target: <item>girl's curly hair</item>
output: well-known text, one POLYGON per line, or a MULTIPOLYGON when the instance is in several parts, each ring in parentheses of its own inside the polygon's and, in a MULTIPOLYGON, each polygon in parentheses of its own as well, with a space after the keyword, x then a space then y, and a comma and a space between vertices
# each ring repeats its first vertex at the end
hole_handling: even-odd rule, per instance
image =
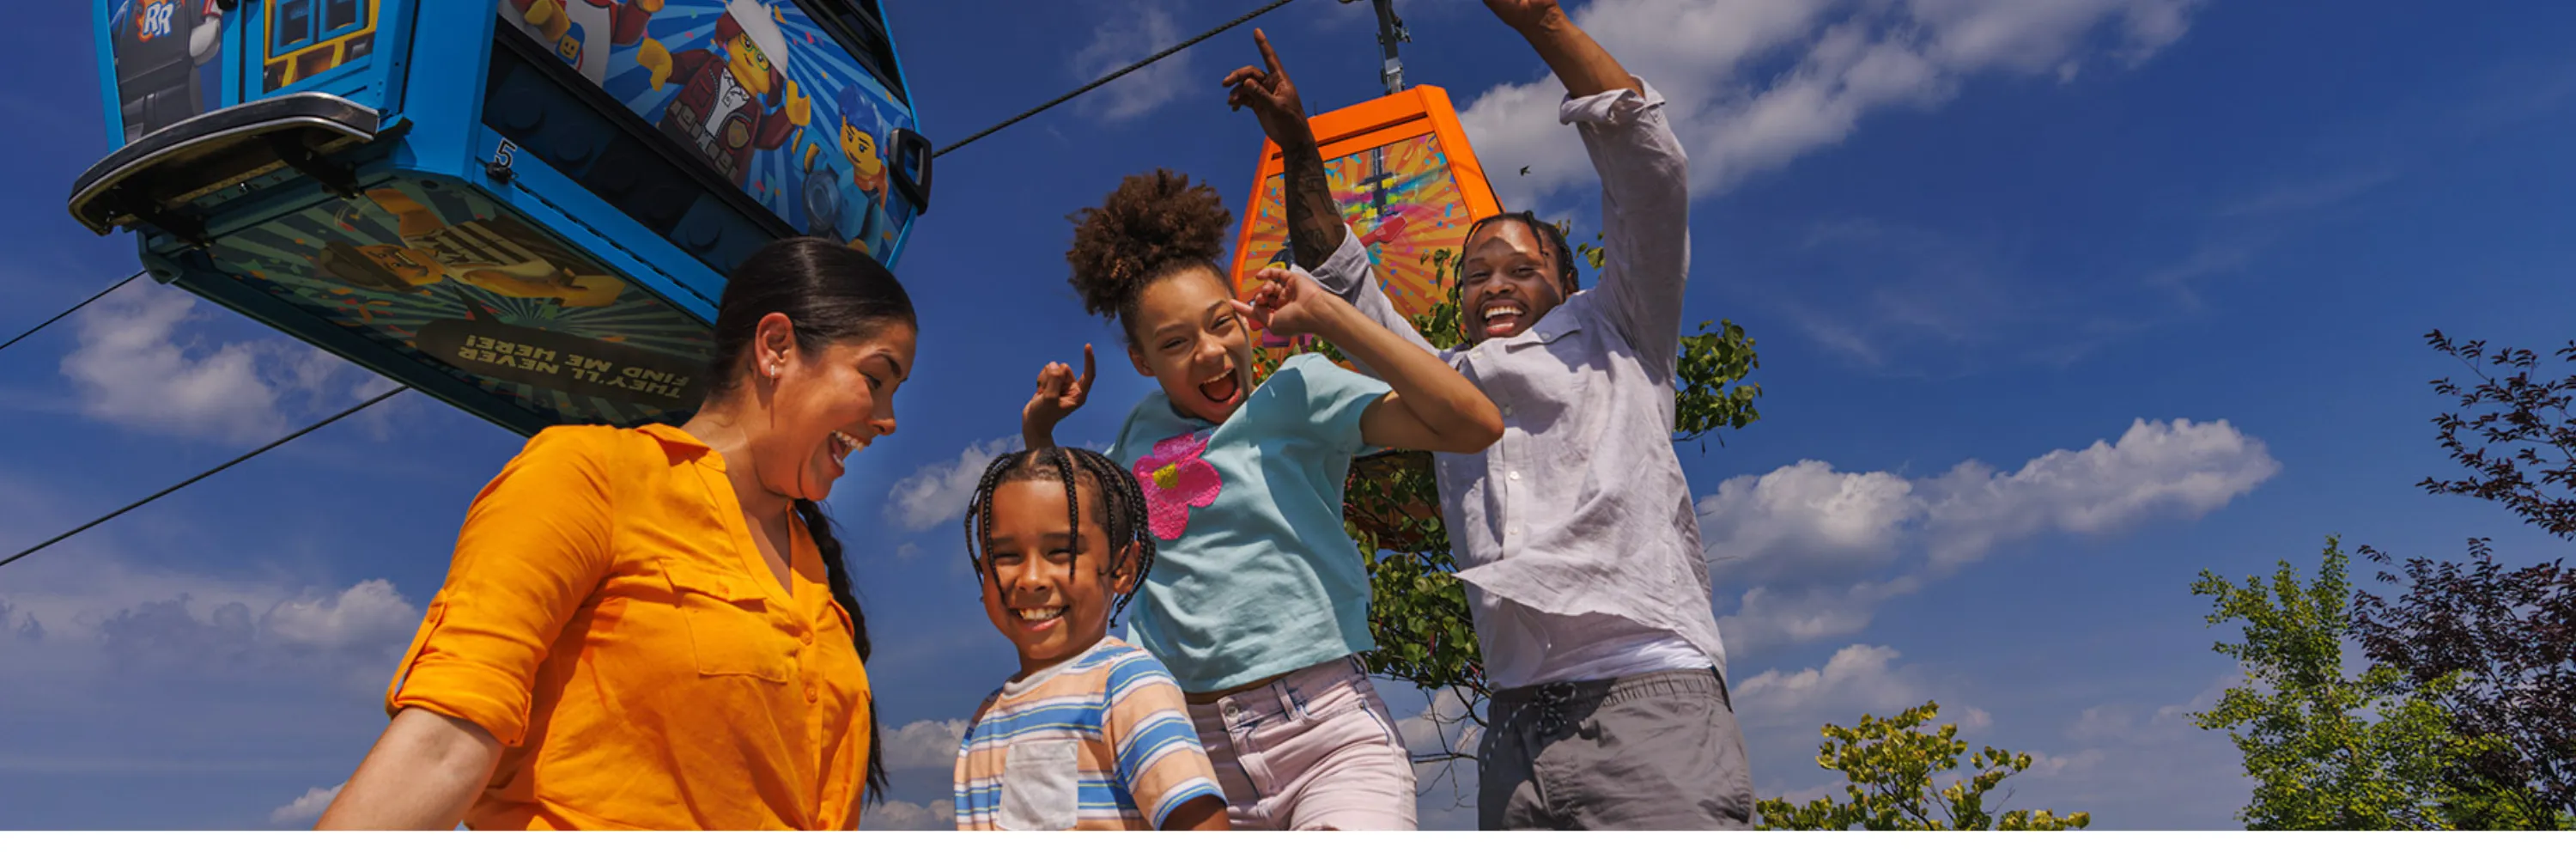
POLYGON ((1232 217, 1215 190, 1203 182, 1192 186, 1188 176, 1158 167, 1153 173, 1128 175, 1099 207, 1086 207, 1068 218, 1076 223, 1073 243, 1065 256, 1071 268, 1070 282, 1080 294, 1087 312, 1114 318, 1126 327, 1146 286, 1180 271, 1199 267, 1224 280, 1215 259, 1223 250, 1224 232, 1232 217))

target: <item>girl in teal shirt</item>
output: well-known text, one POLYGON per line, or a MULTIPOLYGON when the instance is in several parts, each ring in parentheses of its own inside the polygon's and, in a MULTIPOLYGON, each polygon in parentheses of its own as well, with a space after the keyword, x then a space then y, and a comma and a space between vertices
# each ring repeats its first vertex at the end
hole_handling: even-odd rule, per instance
MULTIPOLYGON (((1298 270, 1264 270, 1248 302, 1236 299, 1215 263, 1230 216, 1213 190, 1167 170, 1127 177, 1100 207, 1082 210, 1068 262, 1087 311, 1119 321, 1134 368, 1160 385, 1131 410, 1109 454, 1139 479, 1160 558, 1130 630, 1135 641, 1166 664, 1182 687, 1238 828, 1412 829, 1414 801, 1410 761, 1388 713, 1352 657, 1375 646, 1367 627, 1367 561, 1342 527, 1343 485, 1353 457, 1380 447, 1475 453, 1501 437, 1501 418, 1489 400, 1455 370, 1371 322, 1298 270), (1376 371, 1383 382, 1310 354, 1292 357, 1255 387, 1250 324, 1277 336, 1316 335, 1376 371)), ((1084 402, 1094 376, 1089 347, 1079 376, 1062 363, 1047 366, 1024 413, 1024 442, 1033 449, 1051 445, 1053 427, 1084 402)))

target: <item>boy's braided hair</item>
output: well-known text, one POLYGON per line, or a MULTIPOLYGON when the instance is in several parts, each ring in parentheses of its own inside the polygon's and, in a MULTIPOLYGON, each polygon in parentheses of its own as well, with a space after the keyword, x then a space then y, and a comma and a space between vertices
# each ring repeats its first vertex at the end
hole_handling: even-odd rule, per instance
MULTIPOLYGON (((995 459, 985 470, 970 501, 964 527, 971 564, 980 583, 987 574, 994 491, 1003 484, 1028 480, 1058 480, 1064 484, 1068 503, 1068 517, 1076 539, 1073 552, 1078 556, 1084 551, 1079 538, 1082 518, 1081 485, 1091 485, 1095 509, 1111 550, 1100 569, 1102 575, 1113 573, 1125 552, 1134 552, 1136 577, 1140 587, 1156 556, 1157 544, 1148 529, 1145 502, 1137 480, 1102 453, 1082 448, 1051 447, 1007 453, 995 459)), ((1111 616, 1113 621, 1135 597, 1135 587, 1116 598, 1111 616)))

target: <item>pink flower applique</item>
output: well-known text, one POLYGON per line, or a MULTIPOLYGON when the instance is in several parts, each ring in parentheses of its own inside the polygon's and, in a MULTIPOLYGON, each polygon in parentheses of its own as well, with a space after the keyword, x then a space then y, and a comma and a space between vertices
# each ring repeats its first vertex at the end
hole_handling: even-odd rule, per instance
POLYGON ((1175 540, 1184 535, 1191 507, 1208 507, 1217 499, 1223 483, 1216 469, 1202 458, 1209 439, 1206 433, 1188 433, 1157 442, 1150 453, 1139 460, 1132 469, 1145 495, 1150 529, 1155 536, 1164 540, 1175 540))

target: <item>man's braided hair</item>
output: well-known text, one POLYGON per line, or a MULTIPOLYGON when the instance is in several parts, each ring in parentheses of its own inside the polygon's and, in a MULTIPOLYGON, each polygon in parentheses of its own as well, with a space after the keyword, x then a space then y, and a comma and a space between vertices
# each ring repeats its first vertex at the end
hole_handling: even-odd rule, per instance
POLYGON ((1466 236, 1471 240, 1476 233, 1492 222, 1508 220, 1521 223, 1546 242, 1559 277, 1559 285, 1564 294, 1569 296, 1581 288, 1579 276, 1572 251, 1564 233, 1557 225, 1537 218, 1532 211, 1505 212, 1480 219, 1471 226, 1466 236))
MULTIPOLYGON (((1064 484, 1077 557, 1085 550, 1079 538, 1083 510, 1081 486, 1092 486, 1093 510, 1101 522, 1110 551, 1099 568, 1102 575, 1111 575, 1129 551, 1134 553, 1136 580, 1140 586, 1156 555, 1157 543, 1148 530, 1145 502, 1137 480, 1102 453, 1082 448, 1053 447, 1009 453, 995 459, 985 470, 970 501, 964 527, 971 564, 980 582, 987 576, 994 491, 1003 484, 1031 480, 1058 480, 1064 484)), ((1134 598, 1135 587, 1116 598, 1111 615, 1113 621, 1134 598)))

